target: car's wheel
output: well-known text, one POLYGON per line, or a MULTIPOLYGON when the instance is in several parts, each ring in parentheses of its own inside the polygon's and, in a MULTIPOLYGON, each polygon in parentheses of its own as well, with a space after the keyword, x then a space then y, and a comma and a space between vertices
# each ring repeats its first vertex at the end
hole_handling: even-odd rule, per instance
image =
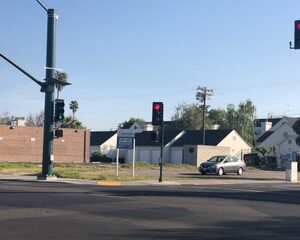
POLYGON ((242 175, 243 171, 242 167, 241 169, 240 167, 237 172, 237 175, 242 175))
POLYGON ((221 176, 224 174, 224 169, 222 168, 220 168, 217 173, 220 177, 221 176))
POLYGON ((206 175, 206 172, 205 171, 201 171, 202 176, 203 175, 206 175))

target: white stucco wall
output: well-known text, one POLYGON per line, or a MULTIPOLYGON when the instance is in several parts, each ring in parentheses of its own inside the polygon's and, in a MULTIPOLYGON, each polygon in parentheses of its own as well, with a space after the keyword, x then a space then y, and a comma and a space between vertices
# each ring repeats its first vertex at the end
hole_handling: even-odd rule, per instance
POLYGON ((247 153, 251 151, 251 147, 246 141, 245 143, 244 139, 234 130, 226 136, 217 146, 220 147, 229 147, 230 149, 230 155, 240 158, 241 157, 241 153, 247 153))
POLYGON ((297 145, 295 140, 297 135, 289 124, 282 124, 278 127, 276 131, 271 134, 267 139, 258 145, 259 146, 264 146, 268 151, 270 147, 277 146, 278 151, 277 153, 277 157, 278 157, 282 160, 291 160, 292 154, 292 152, 297 151, 299 151, 300 149, 297 145))
MULTIPOLYGON (((160 155, 160 147, 144 146, 140 146, 142 147, 136 147, 135 155, 136 157, 136 162, 143 162, 155 164, 159 163, 160 155)), ((132 162, 132 151, 130 150, 128 150, 128 154, 127 155, 128 159, 125 159, 129 161, 127 162, 132 162)))
POLYGON ((101 153, 106 155, 107 157, 114 158, 116 157, 116 152, 117 138, 117 134, 115 134, 100 146, 100 151, 101 153))

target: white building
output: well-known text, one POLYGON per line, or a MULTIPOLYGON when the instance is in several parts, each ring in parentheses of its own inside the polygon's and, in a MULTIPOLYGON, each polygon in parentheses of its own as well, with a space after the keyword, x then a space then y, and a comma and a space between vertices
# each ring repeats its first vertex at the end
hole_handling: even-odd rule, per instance
MULTIPOLYGON (((292 161, 293 152, 297 152, 300 151, 299 147, 296 143, 296 139, 297 135, 293 129, 293 124, 299 119, 297 118, 283 117, 273 125, 258 138, 256 142, 258 147, 263 147, 267 150, 274 147, 276 148, 276 155, 280 161, 281 165, 285 165, 285 161, 292 161)), ((263 121, 262 123, 263 127, 265 124, 263 121)), ((270 152, 269 154, 274 154, 270 152)))
MULTIPOLYGON (((187 164, 198 165, 212 156, 217 154, 230 155, 242 158, 244 153, 249 153, 252 147, 248 145, 235 130, 205 130, 205 145, 203 145, 203 140, 202 131, 165 131, 164 138, 164 145, 163 154, 165 163, 180 164, 186 163, 187 164)), ((154 131, 135 131, 135 156, 136 162, 145 162, 155 164, 159 163, 161 154, 161 143, 154 141, 151 136, 154 131)), ((116 131, 112 132, 91 132, 91 154, 96 151, 99 151, 109 157, 115 158, 116 154, 117 135, 116 131)), ((132 149, 122 149, 120 152, 120 158, 124 158, 126 162, 131 162, 133 153, 132 149)))

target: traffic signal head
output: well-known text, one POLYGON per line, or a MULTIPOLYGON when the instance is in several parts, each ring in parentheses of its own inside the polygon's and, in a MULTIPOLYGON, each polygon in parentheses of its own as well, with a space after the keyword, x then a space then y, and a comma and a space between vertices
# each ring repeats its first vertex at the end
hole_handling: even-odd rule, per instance
POLYGON ((300 49, 300 20, 296 20, 295 22, 294 29, 294 49, 300 49))
POLYGON ((55 129, 55 134, 54 134, 56 138, 64 137, 63 136, 63 130, 61 129, 55 129))
POLYGON ((55 113, 54 120, 55 122, 59 122, 64 120, 64 108, 65 104, 63 99, 56 99, 55 102, 55 113))
POLYGON ((151 140, 155 142, 160 142, 160 132, 158 131, 154 131, 152 132, 151 133, 151 140))
POLYGON ((153 102, 152 109, 152 125, 162 125, 163 123, 163 103, 161 102, 153 102))

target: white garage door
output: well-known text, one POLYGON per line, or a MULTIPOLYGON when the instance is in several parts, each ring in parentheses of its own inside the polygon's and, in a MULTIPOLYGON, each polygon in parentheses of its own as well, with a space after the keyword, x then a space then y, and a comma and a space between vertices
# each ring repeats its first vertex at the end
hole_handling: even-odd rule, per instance
POLYGON ((152 163, 151 162, 151 158, 150 160, 151 152, 150 150, 141 150, 140 152, 140 156, 139 160, 142 162, 152 163))
POLYGON ((153 150, 152 153, 152 164, 158 164, 160 161, 160 151, 158 150, 153 150))
POLYGON ((182 164, 182 150, 171 150, 171 157, 170 161, 171 160, 170 162, 173 164, 182 164))

